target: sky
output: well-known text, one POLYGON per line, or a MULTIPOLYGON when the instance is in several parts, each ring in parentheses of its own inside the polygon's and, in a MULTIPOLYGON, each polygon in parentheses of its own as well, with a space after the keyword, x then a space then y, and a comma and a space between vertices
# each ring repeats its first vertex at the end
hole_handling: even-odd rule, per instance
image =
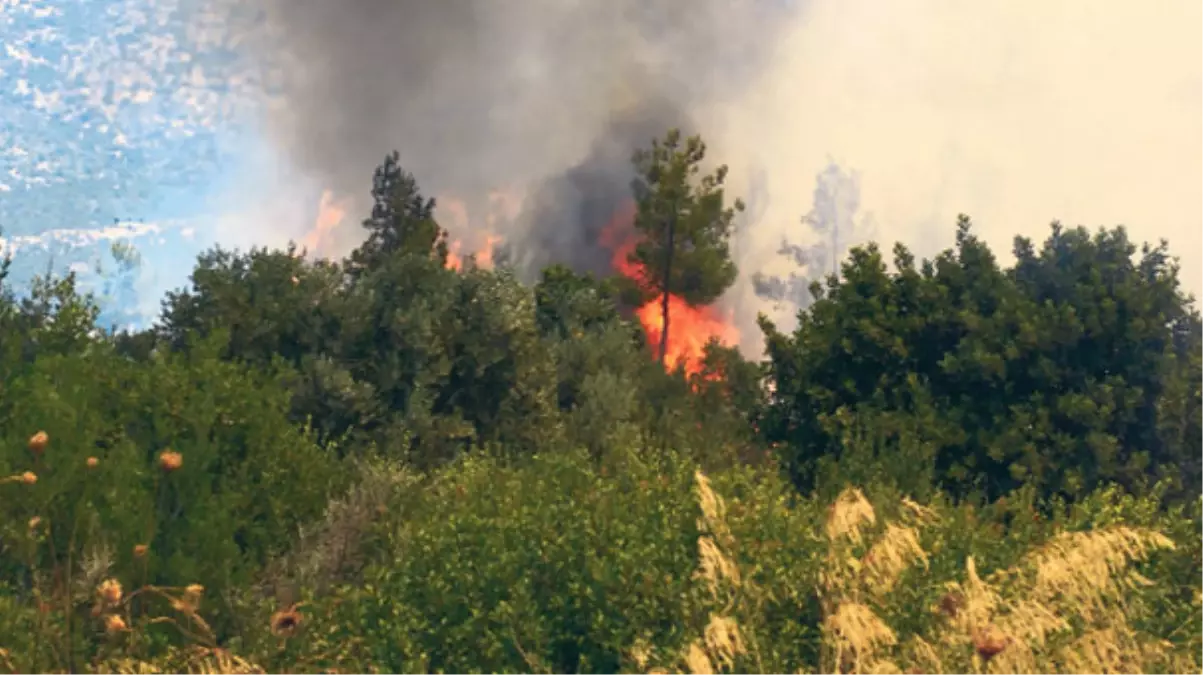
POLYGON ((262 87, 221 28, 220 19, 183 0, 0 0, 0 221, 4 251, 13 257, 17 286, 36 273, 94 270, 97 263, 112 265, 106 254, 112 241, 132 242, 144 259, 133 296, 125 294, 119 307, 105 307, 119 323, 140 323, 153 314, 164 291, 184 284, 197 253, 218 240, 216 223, 229 199, 231 177, 257 160, 255 120, 262 87))
MULTIPOLYGON (((815 183, 833 164, 856 176, 858 216, 886 248, 901 240, 923 257, 951 245, 956 214, 971 214, 979 232, 1006 263, 1016 233, 1043 239, 1052 220, 1091 227, 1125 225, 1137 241, 1167 238, 1183 266, 1183 287, 1198 296, 1203 288, 1203 5, 1196 0, 1160 0, 1154 3, 1022 0, 800 0, 781 4, 769 50, 746 75, 737 96, 715 96, 690 112, 720 160, 729 164, 734 191, 758 194, 757 219, 738 235, 737 247, 745 273, 727 300, 745 323, 765 308, 751 286, 751 272, 782 266, 781 243, 808 236, 800 218, 815 210, 815 183)), ((89 270, 115 239, 134 242, 143 260, 130 291, 106 308, 116 320, 146 323, 166 290, 184 284, 196 254, 212 244, 281 246, 311 229, 323 188, 321 176, 294 161, 269 104, 278 74, 232 25, 230 11, 253 12, 255 3, 211 0, 0 0, 0 227, 21 279, 47 268, 89 270)), ((777 318, 788 323, 791 307, 776 307, 777 318)))
POLYGON ((1044 240, 1051 220, 1090 227, 1125 225, 1135 241, 1169 240, 1171 253, 1181 257, 1183 287, 1199 298, 1203 254, 1203 5, 1195 0, 1162 0, 1152 3, 1096 2, 1085 0, 902 0, 895 2, 840 0, 812 3, 779 44, 772 66, 744 99, 717 113, 712 123, 731 143, 716 149, 739 175, 739 164, 763 161, 773 197, 765 225, 790 227, 792 215, 809 210, 811 190, 788 188, 821 171, 828 157, 860 174, 860 208, 872 213, 879 239, 904 242, 922 256, 951 245, 956 213, 970 214, 978 231, 1006 263, 1016 233, 1044 240))

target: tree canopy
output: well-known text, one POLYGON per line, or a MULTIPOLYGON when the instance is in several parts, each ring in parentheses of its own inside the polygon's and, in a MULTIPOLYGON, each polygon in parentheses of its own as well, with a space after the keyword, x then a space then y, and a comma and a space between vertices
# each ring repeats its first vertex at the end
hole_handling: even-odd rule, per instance
POLYGON ((669 370, 647 354, 650 327, 625 302, 633 281, 643 303, 672 296, 700 306, 718 299, 736 276, 727 243, 738 201, 726 206, 723 166, 704 176, 705 145, 673 131, 635 156, 636 243, 627 262, 642 273, 599 277, 552 264, 529 286, 508 270, 451 266, 435 208, 393 152, 375 172, 365 242, 343 260, 319 260, 288 249, 210 250, 199 256, 187 286, 166 295, 157 324, 141 332, 103 328, 96 298, 80 292, 74 275, 40 278, 24 296, 14 295, 0 262, 0 665, 15 672, 537 671, 844 672, 1110 671, 1197 672, 1203 643, 1203 467, 1203 325, 1166 244, 1137 246, 1123 230, 1053 227, 1042 245, 1017 237, 1009 268, 958 218, 954 247, 922 262, 897 243, 890 265, 878 244, 853 248, 786 332, 762 317, 766 359, 750 359, 735 345, 709 344, 696 371, 669 370))

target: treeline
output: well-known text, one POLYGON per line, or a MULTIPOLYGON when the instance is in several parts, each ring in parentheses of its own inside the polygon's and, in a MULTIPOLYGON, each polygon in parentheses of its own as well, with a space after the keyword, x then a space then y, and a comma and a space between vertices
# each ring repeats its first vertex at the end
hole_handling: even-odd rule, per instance
POLYGON ((1088 636, 1107 634, 1128 667, 1196 668, 1200 631, 1199 584, 1203 350, 1199 315, 1182 291, 1166 244, 1138 249, 1122 230, 1053 229, 1041 247, 1018 237, 1013 267, 1003 268, 962 217, 954 248, 922 263, 896 244, 891 269, 875 244, 854 250, 786 335, 764 320, 766 360, 749 360, 733 348, 712 343, 698 372, 666 369, 631 310, 670 293, 696 305, 714 301, 736 278, 726 243, 740 203, 724 194, 725 167, 703 176, 704 144, 673 132, 635 156, 638 243, 628 255, 641 274, 599 279, 554 265, 530 288, 504 269, 448 269, 447 233, 395 152, 375 172, 365 242, 343 260, 308 260, 296 250, 209 251, 199 258, 188 287, 169 294, 152 329, 114 334, 98 329, 96 303, 76 291, 73 277, 38 280, 26 298, 0 298, 0 476, 0 618, 0 662, 18 670, 134 668, 241 667, 226 648, 271 669, 611 671, 669 667, 739 670, 866 669, 885 663, 953 672, 993 664, 1072 670, 1088 636), (1107 561, 1073 589, 1042 586, 1031 550, 1107 561), (972 604, 973 579, 997 570, 996 601, 973 619, 939 608, 955 580, 960 600, 972 604), (1019 633, 1022 596, 1044 593, 1059 616, 1038 636, 1019 633), (857 642, 839 620, 862 607, 889 632, 857 642), (1131 563, 1154 584, 1137 592, 1119 572, 1131 563), (891 550, 899 564, 870 578, 871 560, 891 550), (932 647, 922 662, 915 638, 932 647))

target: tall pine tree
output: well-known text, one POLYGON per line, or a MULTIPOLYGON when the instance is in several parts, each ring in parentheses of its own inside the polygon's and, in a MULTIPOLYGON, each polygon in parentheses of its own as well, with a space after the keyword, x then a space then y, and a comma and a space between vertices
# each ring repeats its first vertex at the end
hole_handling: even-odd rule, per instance
POLYGON ((385 160, 374 172, 372 193, 374 204, 370 217, 362 223, 369 233, 367 240, 351 254, 349 267, 353 274, 359 274, 378 265, 381 260, 391 255, 404 254, 430 255, 445 263, 448 252, 445 232, 434 219, 435 200, 422 197, 414 176, 399 166, 399 154, 395 151, 386 156, 385 160))
POLYGON ((632 158, 638 176, 632 185, 637 205, 636 226, 643 238, 628 258, 642 270, 641 278, 634 280, 647 298, 660 297, 662 326, 658 356, 662 363, 666 357, 670 326, 670 295, 678 296, 691 306, 705 305, 713 302, 732 285, 737 275, 737 267, 730 258, 729 241, 735 212, 743 210, 744 204, 738 199, 729 207, 725 205, 724 183, 728 168, 724 165, 698 179, 707 148, 699 136, 683 139, 680 130, 673 129, 662 139, 653 140, 651 148, 637 151, 632 158))

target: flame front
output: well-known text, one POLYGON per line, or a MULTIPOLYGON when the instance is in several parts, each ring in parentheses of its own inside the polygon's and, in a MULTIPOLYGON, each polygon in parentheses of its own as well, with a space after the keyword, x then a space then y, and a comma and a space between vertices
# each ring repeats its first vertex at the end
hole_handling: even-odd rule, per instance
MULTIPOLYGON (((477 267, 484 269, 491 269, 493 265, 493 258, 495 247, 505 239, 500 236, 486 233, 482 244, 468 255, 472 256, 477 267)), ((463 248, 463 241, 458 238, 449 242, 446 267, 459 271, 463 270, 464 256, 461 252, 463 248)))
POLYGON ((515 211, 514 198, 507 193, 495 192, 489 195, 490 211, 486 219, 484 232, 473 232, 467 206, 462 200, 448 195, 439 196, 436 200, 439 212, 439 222, 453 237, 448 246, 447 267, 458 271, 463 269, 464 257, 473 256, 477 266, 484 269, 492 269, 495 247, 505 239, 494 233, 502 217, 513 218, 511 211, 515 211), (472 242, 470 246, 471 253, 464 255, 464 236, 472 242))
MULTIPOLYGON (((692 307, 680 296, 670 293, 668 297, 669 338, 665 355, 666 367, 675 368, 682 364, 687 374, 697 374, 700 370, 706 344, 713 338, 728 346, 739 343, 740 334, 737 328, 713 306, 692 307)), ((626 276, 639 280, 644 278, 644 270, 627 259, 639 241, 633 226, 635 215, 635 203, 629 200, 615 214, 602 232, 600 243, 613 251, 611 266, 626 276)), ((663 297, 656 297, 638 308, 635 313, 645 330, 652 346, 658 350, 663 334, 663 297)))

